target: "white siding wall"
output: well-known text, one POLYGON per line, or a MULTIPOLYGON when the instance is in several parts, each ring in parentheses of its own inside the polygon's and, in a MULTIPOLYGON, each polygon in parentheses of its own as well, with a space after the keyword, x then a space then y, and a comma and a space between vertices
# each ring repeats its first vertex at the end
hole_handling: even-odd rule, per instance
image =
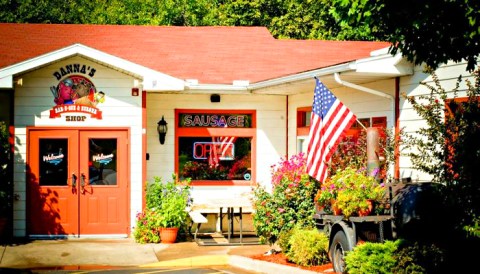
MULTIPOLYGON (((260 95, 221 95, 221 103, 211 103, 209 94, 194 95, 190 94, 161 94, 149 93, 147 97, 147 151, 151 157, 147 164, 147 181, 153 181, 153 176, 159 176, 165 181, 169 180, 174 170, 175 149, 174 138, 175 109, 182 109, 217 110, 221 109, 228 110, 256 110, 257 128, 257 144, 255 153, 256 159, 256 182, 266 185, 270 185, 270 166, 276 163, 286 152, 286 96, 260 95), (159 144, 158 137, 156 130, 157 123, 163 115, 168 124, 168 130, 164 146, 159 144)), ((219 198, 234 197, 250 191, 250 186, 195 186, 191 192, 195 202, 200 202, 206 198, 219 198)))
POLYGON ((142 176, 142 169, 141 164, 142 158, 141 147, 142 139, 141 116, 142 112, 141 105, 141 96, 135 97, 131 96, 131 89, 134 83, 134 78, 91 61, 80 57, 74 57, 22 75, 23 85, 15 88, 14 116, 15 132, 15 143, 14 190, 20 199, 14 203, 14 236, 26 236, 26 168, 25 164, 27 157, 26 126, 91 127, 123 127, 130 128, 130 151, 131 167, 129 184, 131 204, 130 218, 131 226, 134 226, 135 214, 141 210, 142 176), (49 119, 49 110, 55 105, 53 96, 50 91, 50 86, 57 86, 59 81, 52 74, 68 64, 83 64, 97 69, 93 77, 84 76, 90 79, 98 91, 102 91, 107 95, 104 103, 97 105, 103 113, 103 120, 89 118, 84 122, 66 122, 64 118, 49 119))
MULTIPOLYGON (((394 127, 394 106, 392 101, 386 98, 371 94, 366 92, 344 87, 338 87, 340 88, 330 89, 334 95, 356 115, 358 119, 362 118, 386 116, 387 118, 387 127, 394 127)), ((307 107, 312 106, 313 100, 313 94, 314 88, 312 84, 312 88, 311 92, 307 92, 296 95, 290 96, 289 101, 289 114, 288 129, 289 127, 288 138, 289 142, 288 146, 289 156, 293 155, 297 153, 297 147, 296 124, 297 119, 296 112, 299 107, 307 107)), ((391 79, 372 83, 364 84, 360 85, 366 87, 395 96, 395 79, 391 79)), ((308 143, 308 136, 305 138, 303 147, 305 154, 308 143)))
MULTIPOLYGON (((413 75, 406 77, 402 77, 400 83, 400 92, 409 96, 417 96, 431 93, 428 88, 418 83, 424 82, 435 87, 431 76, 423 72, 423 66, 417 66, 413 75)), ((451 91, 455 86, 458 78, 461 74, 463 79, 472 79, 471 74, 466 71, 466 63, 455 63, 451 62, 437 69, 436 73, 440 81, 441 86, 447 91, 451 91)), ((427 125, 420 118, 409 103, 401 95, 400 100, 400 127, 404 129, 406 133, 412 133, 427 125)), ((427 181, 432 177, 417 170, 413 169, 409 158, 404 155, 400 156, 400 175, 403 177, 410 177, 415 181, 427 181)), ((462 80, 459 90, 458 96, 460 97, 465 96, 466 85, 464 80, 462 80)))

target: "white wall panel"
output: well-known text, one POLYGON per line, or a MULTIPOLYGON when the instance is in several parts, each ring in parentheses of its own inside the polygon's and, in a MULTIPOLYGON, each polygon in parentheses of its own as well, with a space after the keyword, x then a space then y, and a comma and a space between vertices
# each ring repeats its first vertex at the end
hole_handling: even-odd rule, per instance
MULTIPOLYGON (((151 181, 154 176, 159 176, 165 179, 169 179, 174 170, 175 149, 174 145, 175 109, 188 109, 209 110, 256 110, 257 139, 256 160, 256 180, 263 184, 270 184, 270 166, 278 161, 285 154, 286 124, 285 120, 286 108, 286 97, 270 95, 221 95, 221 103, 210 103, 210 94, 167 94, 147 93, 147 151, 150 155, 150 159, 147 163, 147 179, 151 181), (160 145, 156 131, 157 123, 163 115, 168 123, 168 131, 164 145, 160 145)), ((243 187, 227 187, 223 186, 214 188, 195 186, 193 191, 199 193, 207 189, 218 189, 219 191, 209 192, 210 197, 225 194, 226 189, 234 189, 238 191, 243 187)), ((198 197, 197 193, 193 195, 198 197)))

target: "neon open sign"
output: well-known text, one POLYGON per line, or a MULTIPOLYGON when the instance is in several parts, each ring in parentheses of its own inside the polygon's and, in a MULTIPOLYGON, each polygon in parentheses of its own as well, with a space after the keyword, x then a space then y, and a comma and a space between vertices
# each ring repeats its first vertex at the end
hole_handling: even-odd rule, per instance
POLYGON ((217 158, 220 160, 234 160, 234 143, 216 142, 195 142, 193 145, 193 158, 201 160, 202 159, 207 159, 212 156, 217 158))

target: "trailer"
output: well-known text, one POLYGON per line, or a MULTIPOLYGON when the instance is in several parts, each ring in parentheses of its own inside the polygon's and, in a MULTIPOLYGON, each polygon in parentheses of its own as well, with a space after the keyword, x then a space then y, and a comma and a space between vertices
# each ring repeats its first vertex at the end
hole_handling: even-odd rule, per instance
POLYGON ((359 217, 352 217, 346 218, 340 215, 335 215, 325 214, 321 212, 317 212, 314 216, 317 228, 325 232, 329 237, 329 256, 334 268, 335 272, 339 273, 343 273, 345 270, 344 256, 346 252, 351 251, 358 243, 366 241, 382 242, 386 239, 392 238, 392 221, 394 217, 390 215, 379 215, 359 217))
POLYGON ((346 218, 342 215, 332 215, 322 211, 318 211, 313 216, 317 228, 326 233, 329 237, 329 257, 333 265, 334 271, 338 273, 345 273, 345 266, 344 257, 346 252, 350 251, 358 244, 362 242, 382 242, 386 240, 393 240, 398 238, 411 239, 414 237, 419 238, 436 237, 443 232, 445 225, 442 221, 443 220, 442 201, 439 195, 440 184, 431 182, 413 183, 408 178, 399 182, 389 185, 389 207, 384 215, 375 215, 360 217, 353 216, 346 218))

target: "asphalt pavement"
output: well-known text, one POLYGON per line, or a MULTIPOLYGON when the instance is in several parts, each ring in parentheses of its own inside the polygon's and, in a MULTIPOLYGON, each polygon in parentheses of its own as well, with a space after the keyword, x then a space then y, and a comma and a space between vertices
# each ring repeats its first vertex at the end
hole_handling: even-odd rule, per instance
MULTIPOLYGON (((248 271, 245 273, 272 273, 276 274, 289 273, 315 273, 310 271, 302 270, 297 268, 250 259, 250 255, 262 254, 271 249, 268 245, 201 246, 194 242, 180 242, 173 244, 136 244, 132 238, 127 239, 72 239, 50 240, 38 240, 10 243, 2 245, 0 251, 0 273, 7 270, 46 269, 77 269, 106 270, 114 268, 118 269, 132 268, 139 269, 152 269, 181 268, 191 269, 199 267, 233 267, 248 271)), ((239 273, 231 271, 219 273, 239 273)))

